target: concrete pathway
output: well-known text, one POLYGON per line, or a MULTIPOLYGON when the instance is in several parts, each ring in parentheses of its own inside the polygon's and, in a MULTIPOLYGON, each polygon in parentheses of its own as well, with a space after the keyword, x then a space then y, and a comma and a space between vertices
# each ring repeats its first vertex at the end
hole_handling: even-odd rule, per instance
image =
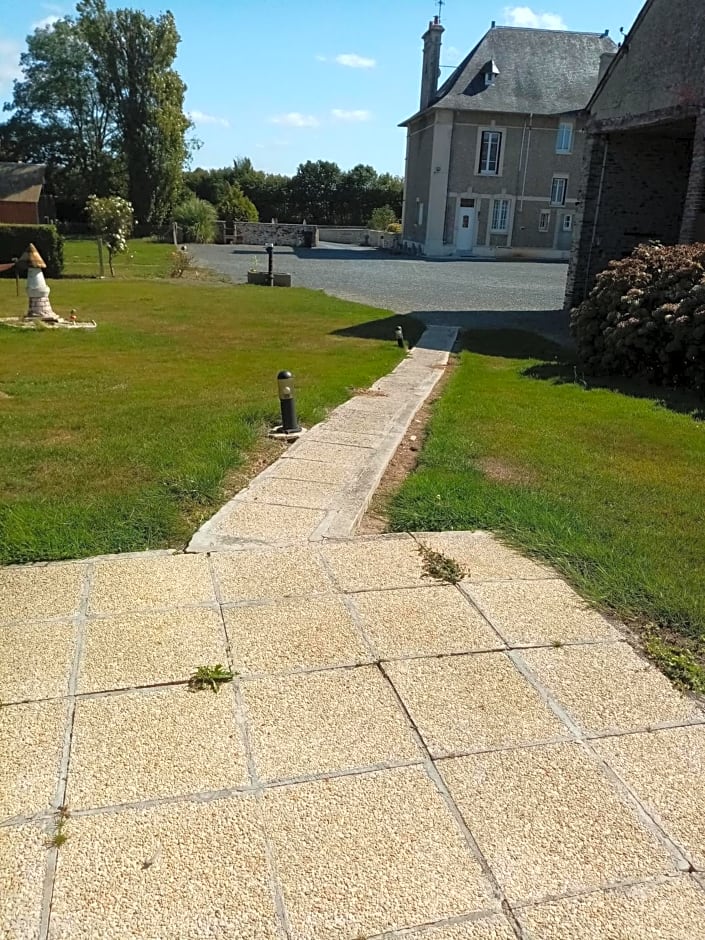
POLYGON ((295 543, 299 541, 351 536, 414 416, 440 379, 458 334, 457 328, 433 327, 426 330, 418 344, 393 372, 378 381, 365 393, 354 396, 332 412, 326 420, 308 431, 275 462, 225 506, 194 535, 187 550, 197 552, 295 543))
MULTIPOLYGON (((631 649, 621 628, 591 610, 554 572, 510 550, 485 532, 325 538, 353 523, 363 491, 340 513, 319 486, 337 487, 350 460, 358 480, 373 480, 374 447, 322 440, 324 425, 308 446, 345 449, 345 459, 301 454, 305 440, 285 458, 293 466, 310 462, 312 476, 264 476, 267 513, 276 505, 266 485, 296 479, 298 493, 323 495, 312 527, 291 514, 293 532, 279 527, 263 546, 241 521, 211 530, 213 552, 153 552, 0 571, 0 939, 107 940, 216 937, 237 940, 513 940, 695 940, 705 919, 705 713, 631 649), (218 662, 237 674, 219 693, 187 691, 187 680, 198 666, 218 662), (464 575, 457 585, 433 577, 430 551, 455 560, 464 575)), ((348 406, 331 418, 330 434, 363 433, 390 443, 429 384, 438 348, 409 358, 361 411, 348 406), (406 380, 410 399, 402 406, 398 383, 406 380)), ((258 505, 248 497, 228 512, 258 505)))

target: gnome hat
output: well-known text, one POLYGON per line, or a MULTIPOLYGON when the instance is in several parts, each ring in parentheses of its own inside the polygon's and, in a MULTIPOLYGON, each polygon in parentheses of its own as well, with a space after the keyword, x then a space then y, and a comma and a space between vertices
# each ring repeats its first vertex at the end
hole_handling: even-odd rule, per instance
POLYGON ((28 267, 33 268, 46 269, 46 264, 33 243, 30 244, 19 260, 27 263, 28 267))

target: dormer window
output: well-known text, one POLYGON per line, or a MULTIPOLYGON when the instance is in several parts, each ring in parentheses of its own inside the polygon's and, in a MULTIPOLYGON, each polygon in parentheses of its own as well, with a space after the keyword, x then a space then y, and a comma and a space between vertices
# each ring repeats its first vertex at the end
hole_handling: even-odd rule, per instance
POLYGON ((496 64, 493 59, 485 65, 483 72, 484 73, 485 87, 490 87, 494 82, 496 78, 500 73, 496 64))

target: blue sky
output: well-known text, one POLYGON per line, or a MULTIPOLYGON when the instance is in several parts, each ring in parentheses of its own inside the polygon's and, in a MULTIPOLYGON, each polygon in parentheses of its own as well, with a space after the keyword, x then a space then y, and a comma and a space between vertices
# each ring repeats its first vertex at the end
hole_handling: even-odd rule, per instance
MULTIPOLYGON (((139 6, 151 13, 172 9, 182 38, 177 66, 188 87, 186 104, 203 144, 192 165, 225 166, 236 156, 250 156, 256 166, 267 171, 293 173, 304 160, 328 159, 346 168, 367 162, 381 171, 403 173, 405 133, 395 125, 418 109, 422 34, 439 7, 430 0, 334 0, 187 0, 123 2, 114 6, 139 6)), ((526 4, 470 0, 447 0, 442 12, 445 31, 442 64, 456 65, 496 19, 496 23, 600 32, 606 29, 618 40, 620 27, 630 28, 644 0, 543 0, 526 4)), ((73 11, 73 3, 26 0, 13 6, 13 16, 0 18, 0 99, 8 99, 26 34, 37 24, 73 11)))

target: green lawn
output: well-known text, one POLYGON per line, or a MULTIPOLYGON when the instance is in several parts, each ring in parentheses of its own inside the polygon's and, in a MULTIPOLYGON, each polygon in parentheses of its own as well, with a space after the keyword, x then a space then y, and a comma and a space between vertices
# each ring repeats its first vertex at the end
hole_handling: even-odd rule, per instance
MULTIPOLYGON (((0 553, 0 563, 64 558, 185 544, 197 521, 217 509, 226 473, 244 462, 262 440, 264 427, 278 416, 276 373, 289 367, 298 379, 300 416, 310 425, 349 396, 349 387, 365 386, 394 367, 400 358, 390 323, 361 327, 389 316, 385 312, 334 299, 318 292, 158 280, 108 280, 61 280, 51 282, 54 309, 65 316, 75 307, 80 319, 96 319, 96 332, 0 329, 0 553)), ((0 317, 23 314, 27 299, 15 296, 14 280, 0 281, 0 317)))
MULTIPOLYGON (((171 244, 155 242, 150 239, 133 239, 128 242, 128 251, 115 256, 113 265, 116 278, 135 278, 154 277, 159 278, 168 276, 171 269, 171 255, 177 249, 171 244)), ((65 237, 64 242, 64 277, 97 277, 99 273, 98 248, 95 238, 83 237, 65 237)), ((105 276, 110 277, 107 249, 103 249, 105 276)))
POLYGON ((394 530, 489 529, 554 566, 594 603, 644 627, 649 649, 673 677, 705 692, 705 425, 702 419, 702 401, 643 386, 624 386, 621 391, 584 382, 559 348, 526 333, 475 332, 467 334, 459 365, 435 410, 417 471, 409 477, 389 506, 394 530))

